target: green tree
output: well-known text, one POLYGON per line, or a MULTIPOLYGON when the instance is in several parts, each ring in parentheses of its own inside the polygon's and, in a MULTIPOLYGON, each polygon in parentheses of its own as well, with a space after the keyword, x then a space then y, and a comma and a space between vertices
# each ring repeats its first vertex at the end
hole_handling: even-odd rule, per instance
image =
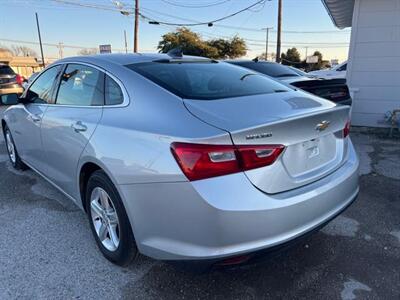
POLYGON ((172 49, 177 48, 181 48, 184 54, 189 55, 202 56, 206 57, 215 58, 218 56, 218 52, 216 48, 211 47, 201 39, 199 35, 184 27, 182 28, 178 28, 175 32, 171 32, 166 34, 162 36, 162 40, 158 43, 158 48, 160 52, 165 53, 172 49))
POLYGON ((174 48, 181 48, 184 54, 207 57, 216 59, 235 58, 242 56, 246 54, 246 45, 244 40, 237 36, 236 36, 229 40, 223 39, 215 39, 208 41, 203 40, 201 36, 187 28, 183 27, 173 32, 168 33, 162 36, 162 40, 158 43, 158 48, 160 52, 165 53, 174 48))
POLYGON ((208 41, 207 44, 212 47, 217 49, 218 53, 218 57, 216 57, 221 59, 232 58, 236 58, 244 56, 247 52, 245 40, 237 36, 234 37, 228 40, 224 39, 216 39, 208 41))
POLYGON ((282 64, 287 65, 295 66, 299 66, 301 62, 301 59, 299 51, 298 52, 297 48, 293 47, 294 48, 289 48, 286 53, 287 54, 283 53, 281 55, 282 60, 282 64))

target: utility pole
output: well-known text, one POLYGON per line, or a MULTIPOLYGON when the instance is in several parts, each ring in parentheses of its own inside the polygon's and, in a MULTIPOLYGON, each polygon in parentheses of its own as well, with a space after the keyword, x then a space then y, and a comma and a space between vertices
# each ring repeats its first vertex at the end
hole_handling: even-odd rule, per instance
POLYGON ((134 51, 135 53, 138 52, 138 36, 139 18, 139 0, 135 0, 135 17, 134 34, 134 51))
POLYGON ((41 37, 39 22, 38 17, 38 15, 35 11, 36 21, 37 27, 39 40, 41 55, 43 66, 44 67, 45 67, 45 63, 44 58, 42 42, 41 37))
POLYGON ((306 70, 309 70, 309 64, 307 63, 308 51, 308 46, 305 47, 306 51, 306 56, 305 60, 306 64, 306 70))
POLYGON ((273 27, 268 27, 266 28, 262 28, 262 30, 266 30, 266 45, 265 56, 265 60, 268 60, 268 56, 269 40, 269 31, 273 29, 273 27))
POLYGON ((58 43, 59 53, 59 58, 62 59, 63 57, 63 47, 64 47, 62 42, 60 42, 58 43))
POLYGON ((278 21, 277 40, 277 45, 276 58, 276 62, 279 63, 281 62, 281 40, 282 22, 282 0, 278 0, 278 21))
POLYGON ((127 41, 126 30, 124 30, 124 34, 125 48, 125 52, 128 53, 127 41))

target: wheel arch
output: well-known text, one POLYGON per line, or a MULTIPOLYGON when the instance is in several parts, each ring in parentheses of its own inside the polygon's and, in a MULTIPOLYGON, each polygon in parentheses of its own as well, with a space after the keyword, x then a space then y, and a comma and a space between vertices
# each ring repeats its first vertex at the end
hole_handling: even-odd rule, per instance
POLYGON ((81 166, 79 173, 79 192, 82 208, 83 208, 85 212, 87 212, 86 201, 86 189, 88 181, 90 177, 94 172, 98 170, 102 170, 102 168, 98 165, 94 163, 90 162, 87 162, 81 166))
POLYGON ((78 186, 80 199, 82 207, 86 213, 86 189, 88 181, 90 177, 94 172, 99 170, 103 171, 112 182, 116 188, 122 198, 118 185, 114 178, 110 173, 104 164, 100 161, 89 159, 84 159, 79 165, 77 177, 78 179, 78 186))
POLYGON ((4 133, 5 127, 7 124, 5 120, 3 119, 1 119, 2 132, 4 133))

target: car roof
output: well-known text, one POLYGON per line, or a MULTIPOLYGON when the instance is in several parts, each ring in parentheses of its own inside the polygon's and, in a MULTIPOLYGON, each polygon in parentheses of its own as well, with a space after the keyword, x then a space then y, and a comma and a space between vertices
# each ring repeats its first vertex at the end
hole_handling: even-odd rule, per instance
POLYGON ((81 62, 92 63, 98 65, 111 64, 109 63, 120 65, 128 65, 138 63, 155 61, 160 60, 167 60, 174 61, 178 60, 184 62, 184 61, 203 60, 210 60, 209 58, 190 56, 185 55, 181 57, 174 57, 167 54, 157 53, 130 53, 126 54, 101 54, 84 56, 80 56, 70 57, 63 59, 57 61, 56 63, 81 62))
POLYGON ((229 60, 224 60, 224 62, 231 63, 265 63, 272 64, 276 64, 278 63, 270 61, 262 60, 256 60, 258 61, 247 59, 227 59, 229 60))

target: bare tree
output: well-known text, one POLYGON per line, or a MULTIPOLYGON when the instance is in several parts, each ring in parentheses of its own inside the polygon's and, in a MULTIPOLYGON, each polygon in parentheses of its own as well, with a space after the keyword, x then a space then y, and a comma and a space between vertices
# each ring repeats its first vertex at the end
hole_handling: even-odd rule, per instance
POLYGON ((269 52, 268 55, 268 57, 267 57, 265 52, 264 52, 259 55, 258 56, 259 59, 274 61, 276 60, 275 57, 276 59, 276 55, 273 51, 273 53, 269 52))
POLYGON ((11 48, 11 50, 14 56, 25 56, 38 57, 37 52, 31 48, 24 46, 12 45, 11 48))
POLYGON ((12 54, 11 50, 6 46, 0 44, 0 52, 10 52, 8 53, 12 54))
POLYGON ((78 55, 92 55, 97 54, 97 49, 95 48, 84 48, 86 49, 82 49, 78 51, 78 55))

